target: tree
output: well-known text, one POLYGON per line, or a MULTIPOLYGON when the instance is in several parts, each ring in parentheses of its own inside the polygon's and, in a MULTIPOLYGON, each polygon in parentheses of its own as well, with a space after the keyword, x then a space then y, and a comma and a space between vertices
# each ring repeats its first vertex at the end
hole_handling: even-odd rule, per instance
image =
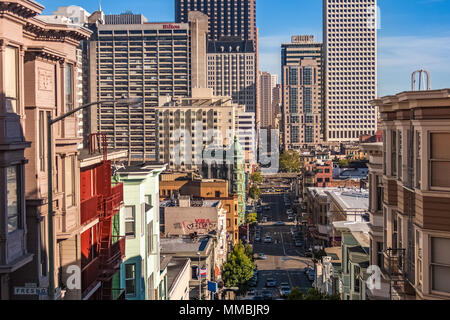
POLYGON ((249 190, 249 194, 248 192, 249 197, 255 200, 258 200, 262 194, 262 193, 258 186, 256 185, 252 185, 249 190))
POLYGON ((301 168, 301 158, 299 153, 294 150, 290 150, 281 154, 279 163, 280 165, 280 171, 283 172, 293 173, 294 172, 299 172, 301 168))
POLYGON ((258 219, 257 218, 257 213, 249 213, 246 218, 246 223, 251 224, 249 225, 257 223, 258 219))
POLYGON ((254 172, 250 177, 250 178, 253 183, 257 184, 257 185, 262 183, 263 181, 263 179, 260 172, 258 171, 256 172, 254 172))
POLYGON ((247 247, 242 244, 242 242, 239 242, 228 255, 228 261, 224 265, 222 274, 224 283, 226 287, 239 287, 245 288, 247 283, 253 278, 255 266, 253 261, 248 255, 251 250, 251 254, 253 254, 253 250, 251 247, 247 247))

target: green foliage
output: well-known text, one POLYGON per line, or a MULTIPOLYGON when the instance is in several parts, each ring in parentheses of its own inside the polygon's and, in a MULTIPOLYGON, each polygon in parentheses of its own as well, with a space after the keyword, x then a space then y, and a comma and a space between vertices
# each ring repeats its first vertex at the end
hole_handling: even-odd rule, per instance
POLYGON ((246 244, 244 248, 245 253, 250 259, 251 260, 253 261, 253 246, 249 244, 246 244))
POLYGON ((251 258, 253 254, 253 248, 250 246, 244 246, 241 241, 239 244, 235 246, 228 256, 228 261, 224 264, 222 276, 226 287, 245 287, 247 282, 253 278, 255 266, 251 258))
POLYGON ((252 185, 249 190, 249 194, 248 192, 249 197, 255 200, 258 200, 262 194, 262 193, 258 186, 256 185, 252 185))
POLYGON ((287 296, 287 300, 336 300, 340 300, 340 296, 338 294, 332 295, 331 296, 326 294, 324 294, 313 288, 309 289, 307 294, 303 294, 299 288, 296 288, 292 289, 290 294, 287 296))
POLYGON ((280 167, 280 171, 283 172, 291 173, 298 172, 301 170, 301 158, 299 153, 293 150, 289 150, 281 154, 280 157, 279 161, 280 167))
POLYGON ((258 219, 257 218, 257 213, 249 213, 246 218, 246 223, 251 224, 257 223, 258 219))
POLYGON ((256 172, 254 172, 250 177, 250 179, 253 183, 257 184, 261 184, 263 181, 263 179, 260 172, 258 171, 256 172))

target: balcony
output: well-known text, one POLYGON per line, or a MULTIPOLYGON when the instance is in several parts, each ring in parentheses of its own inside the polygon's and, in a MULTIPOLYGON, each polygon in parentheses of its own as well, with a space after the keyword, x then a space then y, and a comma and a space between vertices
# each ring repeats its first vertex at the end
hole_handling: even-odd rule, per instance
POLYGON ((82 273, 82 295, 83 297, 87 296, 90 292, 92 290, 95 288, 98 282, 99 270, 100 266, 100 262, 99 258, 96 258, 93 260, 87 265, 83 268, 82 273))
POLYGON ((125 256, 125 249, 126 237, 113 237, 113 241, 117 241, 107 248, 100 248, 101 273, 100 278, 103 280, 107 280, 111 278, 118 270, 125 256))
POLYGON ((111 188, 111 193, 109 197, 105 197, 103 203, 103 218, 107 219, 110 218, 116 214, 119 210, 123 202, 123 183, 121 183, 111 188))
POLYGON ((81 203, 81 225, 84 225, 98 218, 99 218, 98 205, 99 207, 99 200, 100 200, 98 196, 95 196, 81 203))

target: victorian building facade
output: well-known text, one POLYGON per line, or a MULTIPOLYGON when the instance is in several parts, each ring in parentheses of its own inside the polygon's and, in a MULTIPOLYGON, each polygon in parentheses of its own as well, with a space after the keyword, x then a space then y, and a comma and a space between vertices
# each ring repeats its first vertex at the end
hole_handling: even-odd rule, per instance
POLYGON ((81 140, 78 136, 78 118, 73 114, 53 126, 52 137, 48 137, 46 130, 49 119, 54 119, 76 108, 77 101, 74 93, 76 89, 77 51, 80 41, 89 37, 91 32, 80 27, 44 22, 37 17, 45 8, 33 1, 21 0, 8 3, 2 2, 0 6, 1 71, 2 77, 1 86, 5 86, 2 91, 2 107, 7 106, 6 117, 13 119, 19 117, 26 139, 20 138, 18 122, 11 121, 6 127, 10 141, 17 140, 10 149, 17 150, 16 155, 10 158, 6 171, 9 183, 8 208, 11 217, 8 221, 10 233, 5 226, 1 231, 8 234, 7 239, 20 234, 7 251, 7 259, 20 259, 29 254, 33 255, 32 260, 17 271, 8 289, 2 289, 2 293, 8 294, 10 299, 47 299, 46 295, 23 296, 14 294, 11 285, 18 288, 30 283, 39 288, 49 288, 50 269, 54 271, 56 298, 80 298, 80 290, 75 290, 69 294, 65 295, 66 282, 69 275, 66 270, 71 267, 80 267, 81 259, 78 248, 80 235, 80 217, 79 176, 77 169, 78 146, 81 140), (50 157, 53 171, 53 215, 48 215, 48 157, 50 157), (53 219, 54 224, 53 243, 48 242, 49 219, 53 219), (25 167, 22 152, 26 145, 25 140, 31 142, 31 147, 26 149, 24 155, 28 162, 25 167), (48 141, 51 141, 52 155, 47 154, 48 141), (49 259, 51 252, 53 259, 49 259))

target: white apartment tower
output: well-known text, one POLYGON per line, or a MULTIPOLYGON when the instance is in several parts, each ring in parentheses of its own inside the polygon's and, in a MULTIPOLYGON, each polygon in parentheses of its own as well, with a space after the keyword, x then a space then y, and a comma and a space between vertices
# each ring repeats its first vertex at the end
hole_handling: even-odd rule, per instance
POLYGON ((377 67, 376 0, 324 0, 323 5, 325 74, 326 92, 325 137, 328 142, 357 141, 361 134, 374 134, 377 130, 377 112, 375 107, 370 106, 369 102, 377 97, 377 67))

